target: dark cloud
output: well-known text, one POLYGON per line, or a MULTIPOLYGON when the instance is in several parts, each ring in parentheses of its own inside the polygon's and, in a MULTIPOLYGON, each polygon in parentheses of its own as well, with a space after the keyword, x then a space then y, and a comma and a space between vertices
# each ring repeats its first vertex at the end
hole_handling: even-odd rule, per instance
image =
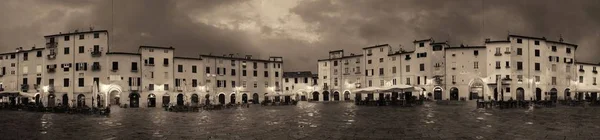
MULTIPOLYGON (((141 45, 174 46, 178 55, 193 56, 200 54, 227 54, 231 53, 250 54, 264 58, 271 55, 284 56, 287 70, 316 70, 316 59, 326 58, 329 50, 345 49, 348 53, 360 53, 363 47, 387 43, 395 47, 401 45, 409 50, 413 40, 423 39, 432 37, 438 41, 449 41, 454 45, 464 44, 481 45, 485 38, 504 39, 508 33, 544 37, 555 40, 562 35, 566 42, 579 44, 577 60, 589 62, 599 62, 594 56, 600 52, 600 40, 600 2, 595 0, 563 1, 559 0, 535 1, 510 0, 498 1, 468 0, 455 1, 429 0, 360 0, 352 1, 330 0, 300 0, 295 7, 289 9, 290 13, 276 18, 275 22, 281 24, 301 24, 307 28, 288 30, 284 27, 270 26, 262 22, 252 22, 265 15, 226 14, 232 23, 222 23, 231 27, 219 27, 198 21, 196 17, 222 17, 218 11, 235 6, 252 5, 246 0, 184 0, 174 1, 152 0, 148 1, 136 0, 117 1, 69 0, 50 1, 42 0, 7 0, 0 3, 0 18, 8 20, 0 28, 0 51, 9 51, 19 46, 24 47, 43 44, 43 35, 72 31, 76 29, 85 30, 92 26, 96 29, 106 29, 111 31, 113 42, 112 51, 122 51, 133 52, 141 45), (257 33, 250 33, 246 30, 241 30, 247 22, 256 24, 257 33), (314 42, 294 36, 295 32, 310 33, 301 35, 317 38, 314 42), (298 17, 302 21, 293 21, 294 17, 298 17)), ((251 9, 269 9, 254 4, 251 9)), ((280 5, 270 5, 275 8, 280 5)))

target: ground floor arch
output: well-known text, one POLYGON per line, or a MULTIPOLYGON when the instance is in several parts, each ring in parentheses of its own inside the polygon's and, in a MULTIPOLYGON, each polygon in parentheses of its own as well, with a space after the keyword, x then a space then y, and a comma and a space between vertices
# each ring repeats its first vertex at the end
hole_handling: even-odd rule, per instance
POLYGON ((537 101, 542 100, 542 90, 540 88, 536 88, 535 96, 536 100, 539 100, 537 101))
POLYGON ((316 92, 316 91, 312 93, 312 100, 315 101, 319 101, 319 92, 316 92))
POLYGON ((155 94, 151 93, 148 95, 147 103, 148 102, 147 106, 150 107, 156 107, 156 98, 155 94))
POLYGON ((337 91, 336 90, 333 94, 333 97, 334 101, 339 101, 340 99, 340 93, 337 91))
POLYGON ((329 93, 330 95, 329 91, 325 91, 321 94, 323 95, 323 101, 329 101, 329 93))
POLYGON ((62 99, 62 105, 65 106, 70 106, 69 103, 69 99, 68 94, 64 93, 66 94, 63 94, 62 99))
POLYGON ((499 100, 499 95, 498 97, 499 93, 499 92, 497 88, 494 88, 494 92, 493 96, 495 101, 499 100))
POLYGON ((566 88, 564 92, 564 99, 567 100, 571 99, 571 95, 570 90, 569 88, 566 88))
POLYGON ((349 101, 347 100, 351 100, 350 95, 351 93, 349 91, 345 91, 344 94, 344 100, 349 101))
POLYGON ((455 87, 453 87, 451 88, 449 94, 450 92, 450 100, 459 100, 459 89, 455 87))
POLYGON ((469 84, 469 100, 482 99, 485 97, 484 88, 484 83, 482 79, 480 78, 474 78, 476 79, 472 79, 469 84))
POLYGON ((244 104, 248 103, 248 95, 245 93, 243 93, 242 96, 242 103, 244 103, 244 104))
POLYGON ((56 102, 55 95, 53 94, 49 94, 47 100, 47 107, 54 107, 55 105, 55 100, 56 102))
POLYGON ((108 93, 109 95, 109 104, 114 105, 120 105, 120 92, 117 90, 113 90, 108 93))
POLYGON ((169 106, 170 102, 171 98, 170 100, 170 95, 167 93, 165 93, 162 97, 162 103, 163 107, 169 106))
POLYGON ((176 105, 179 106, 183 106, 184 104, 184 97, 183 93, 179 93, 176 98, 176 105))
POLYGON ((41 105, 42 104, 41 99, 41 95, 40 94, 36 94, 34 98, 35 98, 35 104, 37 105, 41 105))
POLYGON ((139 93, 133 92, 134 93, 130 93, 129 98, 129 107, 134 108, 140 107, 139 106, 139 99, 140 97, 139 93))
POLYGON ((194 93, 195 94, 192 94, 191 98, 191 102, 193 106, 197 106, 199 103, 199 98, 198 94, 194 93))
POLYGON ((554 102, 557 102, 558 100, 558 92, 556 88, 552 88, 550 91, 550 100, 554 102))
POLYGON ((438 87, 434 88, 434 94, 433 92, 434 96, 434 100, 442 100, 442 95, 443 91, 441 87, 438 87))
POLYGON ((525 94, 524 96, 525 91, 522 87, 518 87, 520 88, 517 88, 516 93, 516 100, 522 101, 525 100, 525 94))
POLYGON ((86 106, 85 101, 85 95, 81 94, 80 93, 77 97, 77 107, 82 107, 86 106))
POLYGON ((255 104, 259 104, 260 103, 259 98, 260 98, 258 93, 254 93, 253 96, 252 102, 255 104))
POLYGON ((205 102, 205 105, 210 105, 211 104, 210 101, 210 94, 206 94, 204 98, 205 102))
POLYGON ((236 102, 236 94, 234 93, 233 92, 230 96, 230 102, 231 104, 235 104, 236 102))
POLYGON ((225 94, 222 94, 222 93, 218 95, 218 100, 220 104, 225 104, 225 94))

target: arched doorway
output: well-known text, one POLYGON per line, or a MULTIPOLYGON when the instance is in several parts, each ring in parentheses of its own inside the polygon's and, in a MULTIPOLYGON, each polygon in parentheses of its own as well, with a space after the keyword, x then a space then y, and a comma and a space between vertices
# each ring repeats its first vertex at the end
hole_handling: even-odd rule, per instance
POLYGON ((177 99, 176 102, 177 100, 176 105, 179 106, 183 106, 184 104, 184 95, 181 93, 177 95, 177 99))
POLYGON ((291 96, 284 96, 284 102, 287 103, 291 103, 291 96))
POLYGON ((537 101, 538 99, 538 101, 542 99, 542 90, 540 88, 536 88, 536 97, 535 95, 536 99, 537 101))
POLYGON ((270 101, 269 97, 268 96, 267 97, 268 93, 264 93, 263 99, 264 98, 263 100, 266 101, 270 101))
POLYGON ((37 105, 41 105, 42 103, 41 104, 40 94, 36 94, 35 97, 35 104, 37 105))
POLYGON ((207 93, 205 96, 205 105, 210 105, 210 94, 207 93))
POLYGON ((244 104, 248 103, 248 95, 245 93, 243 93, 242 96, 242 103, 244 103, 244 104))
POLYGON ((385 97, 384 93, 379 93, 378 96, 378 100, 384 100, 385 98, 385 97))
POLYGON ((479 78, 476 78, 471 81, 469 85, 469 98, 470 100, 483 99, 484 95, 484 85, 483 81, 479 78))
POLYGON ((325 91, 321 94, 323 94, 323 101, 329 101, 329 92, 327 91, 325 91))
POLYGON ((558 98, 557 93, 558 95, 557 90, 556 88, 552 88, 550 91, 550 97, 551 101, 556 102, 557 102, 558 98))
POLYGON ((374 101, 374 97, 373 93, 368 93, 367 96, 366 100, 369 101, 374 101))
POLYGON ((333 94, 334 97, 334 101, 339 101, 340 99, 340 97, 339 92, 335 91, 333 94))
POLYGON ((235 94, 231 94, 230 97, 230 103, 232 104, 236 104, 236 95, 235 94))
POLYGON ((67 94, 63 94, 62 99, 62 105, 65 106, 69 107, 69 98, 67 94))
POLYGON ((225 104, 225 95, 223 94, 219 94, 218 99, 219 97, 219 103, 221 104, 225 104))
POLYGON ((281 102, 281 101, 280 97, 282 97, 278 95, 274 97, 274 102, 281 102))
POLYGON ((516 94, 516 99, 520 101, 521 101, 525 100, 524 91, 524 89, 520 87, 518 89, 517 87, 516 94))
POLYGON ((192 94, 191 98, 192 104, 193 106, 197 106, 199 103, 199 99, 198 94, 194 94, 196 93, 192 94))
POLYGON ((494 93, 493 97, 494 95, 494 100, 497 101, 499 99, 498 94, 499 93, 497 88, 494 88, 494 93))
POLYGON ((350 96, 350 92, 349 91, 345 91, 344 94, 344 100, 347 101, 351 100, 350 96))
POLYGON ((156 99, 155 94, 151 93, 148 95, 148 107, 156 107, 156 99))
POLYGON ((48 96, 48 100, 47 103, 48 101, 47 106, 50 107, 54 107, 55 105, 55 95, 53 94, 49 94, 48 96))
POLYGON ((120 96, 119 91, 115 90, 114 90, 110 92, 110 97, 109 95, 110 99, 108 100, 110 100, 110 104, 113 105, 120 105, 120 96))
POLYGON ((253 95, 253 99, 252 100, 254 104, 259 104, 260 102, 259 101, 259 97, 258 93, 254 93, 253 95))
POLYGON ((570 90, 569 88, 566 88, 564 92, 564 99, 566 100, 570 100, 571 99, 571 95, 570 90))
POLYGON ((85 101, 85 96, 83 94, 79 94, 77 97, 77 107, 82 107, 86 106, 85 101))
POLYGON ((139 100, 140 96, 139 93, 137 93, 133 92, 135 93, 130 93, 129 98, 129 107, 134 108, 140 107, 139 106, 139 100))
POLYGON ((312 100, 315 101, 319 101, 319 93, 315 91, 316 92, 311 93, 314 94, 311 96, 313 96, 312 100))
POLYGON ((452 87, 450 90, 450 100, 459 100, 459 91, 456 87, 452 87))
POLYGON ((443 92, 441 88, 440 87, 436 87, 434 90, 434 100, 443 100, 442 97, 442 92, 443 92))
POLYGON ((102 104, 104 102, 102 102, 100 94, 98 94, 96 98, 96 106, 99 107, 103 107, 102 104))
POLYGON ((170 95, 167 93, 165 93, 162 97, 162 103, 163 107, 165 107, 169 106, 170 102, 170 95))

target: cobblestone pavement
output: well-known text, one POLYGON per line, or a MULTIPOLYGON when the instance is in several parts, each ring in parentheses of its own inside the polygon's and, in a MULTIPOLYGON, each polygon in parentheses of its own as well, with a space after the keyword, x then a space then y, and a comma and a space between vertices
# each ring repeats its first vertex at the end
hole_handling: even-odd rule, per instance
POLYGON ((108 117, 78 115, 42 113, 18 111, 0 111, 0 139, 100 139, 104 140, 121 139, 265 139, 304 139, 308 140, 321 139, 578 139, 600 139, 600 108, 592 107, 564 107, 535 109, 531 110, 523 109, 500 110, 496 109, 475 109, 475 105, 472 101, 464 105, 453 106, 428 103, 422 106, 411 108, 389 107, 372 107, 356 106, 351 103, 313 103, 301 102, 296 106, 263 107, 255 106, 244 108, 215 111, 206 111, 191 113, 179 113, 167 112, 159 108, 147 109, 126 109, 114 108, 112 114, 108 117))

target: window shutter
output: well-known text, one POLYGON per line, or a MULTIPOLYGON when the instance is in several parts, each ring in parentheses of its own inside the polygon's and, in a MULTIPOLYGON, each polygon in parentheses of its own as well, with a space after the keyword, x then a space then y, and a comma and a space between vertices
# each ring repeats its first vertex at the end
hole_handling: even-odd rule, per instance
POLYGON ((87 71, 87 63, 83 63, 84 67, 84 70, 87 71))
POLYGON ((129 77, 128 82, 128 83, 131 88, 132 84, 132 79, 133 78, 129 77))
POLYGON ((140 85, 141 81, 141 78, 137 78, 137 85, 140 85))

